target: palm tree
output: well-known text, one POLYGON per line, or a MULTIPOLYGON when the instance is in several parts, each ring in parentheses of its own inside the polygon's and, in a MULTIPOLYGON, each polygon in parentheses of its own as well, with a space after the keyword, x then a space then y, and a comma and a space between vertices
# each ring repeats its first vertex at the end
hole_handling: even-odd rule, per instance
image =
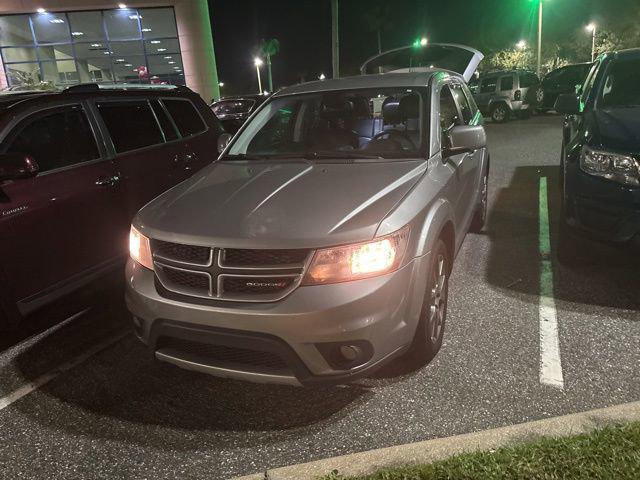
POLYGON ((261 52, 266 58, 267 67, 268 71, 268 80, 269 92, 273 92, 273 86, 271 64, 271 56, 276 55, 279 51, 279 41, 274 38, 267 41, 263 40, 260 48, 261 52))
POLYGON ((364 16, 369 31, 377 33, 377 41, 378 53, 382 53, 382 41, 381 36, 383 31, 389 29, 389 20, 392 8, 391 6, 391 2, 381 1, 380 0, 369 7, 364 16))

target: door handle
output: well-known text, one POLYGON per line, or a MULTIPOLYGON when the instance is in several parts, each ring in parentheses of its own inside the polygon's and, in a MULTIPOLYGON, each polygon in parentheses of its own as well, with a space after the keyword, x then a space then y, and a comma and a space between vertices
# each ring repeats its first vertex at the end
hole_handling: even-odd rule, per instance
POLYGON ((119 174, 115 174, 115 175, 106 177, 108 176, 99 177, 94 183, 98 186, 105 186, 112 187, 116 185, 120 182, 120 178, 119 174))

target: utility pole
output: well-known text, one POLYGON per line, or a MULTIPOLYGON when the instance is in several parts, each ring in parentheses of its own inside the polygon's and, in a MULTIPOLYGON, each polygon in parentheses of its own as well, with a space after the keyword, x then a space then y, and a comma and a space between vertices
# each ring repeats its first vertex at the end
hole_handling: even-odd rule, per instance
POLYGON ((332 60, 333 78, 339 78, 339 38, 338 15, 338 6, 339 8, 338 0, 331 0, 332 20, 332 60))
POLYGON ((537 57, 537 74, 539 78, 541 75, 541 59, 542 31, 543 9, 543 0, 538 0, 539 2, 538 28, 538 34, 537 57))

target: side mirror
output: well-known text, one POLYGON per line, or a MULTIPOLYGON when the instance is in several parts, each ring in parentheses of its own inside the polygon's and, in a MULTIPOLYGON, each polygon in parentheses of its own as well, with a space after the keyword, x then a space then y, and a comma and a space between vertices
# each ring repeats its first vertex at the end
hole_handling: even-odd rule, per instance
POLYGON ((39 169, 37 163, 31 156, 20 153, 7 153, 3 154, 0 154, 0 181, 21 179, 33 177, 37 174, 39 169))
POLYGON ((567 115, 572 115, 580 113, 579 105, 579 101, 578 97, 574 94, 560 94, 557 98, 554 107, 555 110, 559 113, 567 115))
POLYGON ((221 134, 220 134, 217 141, 217 145, 218 153, 222 153, 225 149, 229 143, 232 138, 232 134, 226 132, 221 134))
POLYGON ((459 154, 472 152, 486 146, 486 133, 483 126, 479 125, 469 126, 471 125, 461 125, 450 128, 447 134, 448 145, 443 146, 443 157, 447 157, 459 154))

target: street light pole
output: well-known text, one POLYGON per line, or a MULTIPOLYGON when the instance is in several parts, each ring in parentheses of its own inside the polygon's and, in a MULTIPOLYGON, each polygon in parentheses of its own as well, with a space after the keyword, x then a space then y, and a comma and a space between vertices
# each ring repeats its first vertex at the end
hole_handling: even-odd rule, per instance
POLYGON ((254 63, 256 67, 256 71, 259 89, 259 93, 262 93, 261 77, 260 72, 260 66, 261 66, 263 62, 260 58, 256 57, 254 60, 254 63))
POLYGON ((541 75, 541 59, 542 31, 543 9, 543 0, 539 0, 538 28, 538 34, 537 57, 537 74, 539 78, 541 75))
POLYGON ((596 26, 596 24, 592 22, 586 28, 587 30, 592 32, 592 39, 591 58, 592 63, 595 59, 596 47, 595 48, 597 24, 596 26))
POLYGON ((338 0, 331 0, 332 22, 332 74, 333 78, 339 78, 339 64, 340 66, 339 57, 339 23, 338 19, 339 7, 338 0))

